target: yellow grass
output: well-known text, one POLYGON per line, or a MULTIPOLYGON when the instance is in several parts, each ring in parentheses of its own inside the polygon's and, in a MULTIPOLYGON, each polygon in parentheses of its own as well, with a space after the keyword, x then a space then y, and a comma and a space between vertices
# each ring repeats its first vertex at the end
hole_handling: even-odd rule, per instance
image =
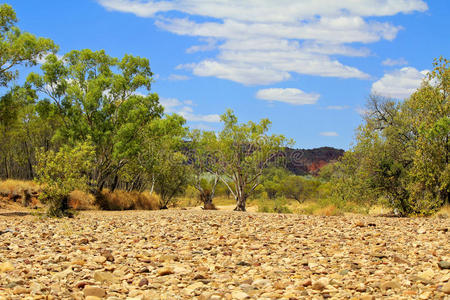
POLYGON ((32 181, 28 181, 16 180, 9 179, 4 181, 0 181, 0 194, 4 196, 7 196, 13 194, 21 194, 26 190, 30 192, 38 192, 39 190, 39 185, 32 181))
POLYGON ((98 209, 98 206, 95 205, 95 197, 91 194, 79 190, 75 190, 70 193, 69 198, 69 207, 70 207, 76 210, 83 210, 98 209))
POLYGON ((155 194, 151 194, 148 192, 142 192, 142 193, 134 191, 128 192, 121 190, 116 190, 112 192, 106 189, 101 192, 100 203, 96 203, 103 209, 110 210, 131 210, 135 209, 150 210, 154 210, 159 209, 159 196, 155 194))
POLYGON ((437 217, 446 218, 450 218, 450 204, 447 204, 443 206, 436 214, 437 217))

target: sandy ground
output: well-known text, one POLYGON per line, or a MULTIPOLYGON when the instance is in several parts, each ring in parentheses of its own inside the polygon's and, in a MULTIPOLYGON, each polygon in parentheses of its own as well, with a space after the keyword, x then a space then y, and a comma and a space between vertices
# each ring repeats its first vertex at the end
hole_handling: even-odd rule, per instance
POLYGON ((328 217, 250 213, 239 213, 227 211, 171 210, 164 211, 84 212, 71 219, 50 219, 2 210, 0 214, 0 299, 195 299, 410 299, 448 299, 450 291, 450 219, 423 219, 379 218, 363 216, 328 217))

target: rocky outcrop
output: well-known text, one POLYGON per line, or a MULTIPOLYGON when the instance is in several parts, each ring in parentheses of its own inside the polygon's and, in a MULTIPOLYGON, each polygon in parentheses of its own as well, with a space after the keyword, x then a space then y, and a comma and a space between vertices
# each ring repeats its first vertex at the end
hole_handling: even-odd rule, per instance
POLYGON ((330 147, 320 147, 322 148, 308 149, 293 149, 287 148, 283 154, 282 154, 285 158, 285 165, 288 170, 298 175, 316 175, 320 169, 331 162, 337 161, 344 154, 344 150, 330 147))

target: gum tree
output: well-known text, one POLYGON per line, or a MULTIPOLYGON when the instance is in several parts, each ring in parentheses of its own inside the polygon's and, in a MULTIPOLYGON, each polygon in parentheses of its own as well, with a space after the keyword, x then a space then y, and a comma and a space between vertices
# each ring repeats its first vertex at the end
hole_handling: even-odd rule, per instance
POLYGON ((245 211, 247 199, 261 183, 261 177, 265 168, 274 163, 280 151, 292 142, 287 140, 283 135, 268 134, 271 122, 267 119, 262 119, 258 124, 251 121, 247 123, 239 124, 237 118, 231 109, 220 117, 224 125, 223 129, 218 135, 215 147, 215 154, 217 158, 216 164, 220 174, 222 182, 227 186, 236 201, 236 206, 235 211, 245 211))
POLYGON ((56 52, 57 47, 52 40, 40 37, 36 37, 30 33, 23 32, 15 26, 18 20, 15 12, 11 6, 7 4, 0 5, 0 86, 6 87, 9 82, 17 78, 18 72, 15 68, 20 65, 29 67, 36 65, 38 60, 43 58, 49 52, 56 52))
POLYGON ((94 184, 92 192, 98 194, 106 186, 113 187, 119 180, 120 171, 139 153, 143 143, 140 133, 154 118, 159 118, 162 113, 162 108, 159 104, 157 95, 150 93, 152 74, 148 59, 126 55, 121 60, 108 55, 103 51, 93 51, 86 49, 80 51, 76 50, 70 52, 60 59, 54 55, 47 56, 46 61, 42 66, 42 75, 33 73, 28 76, 28 82, 34 85, 38 92, 48 98, 57 108, 62 120, 62 125, 58 129, 54 139, 65 144, 74 144, 81 141, 91 140, 95 150, 95 159, 90 177, 94 184))
POLYGON ((217 135, 213 132, 209 131, 191 130, 189 137, 189 142, 190 150, 189 152, 190 164, 193 170, 192 181, 193 181, 193 185, 198 191, 204 209, 216 209, 213 203, 213 199, 215 195, 216 189, 220 179, 220 172, 219 174, 217 151, 214 146, 217 146, 217 135))

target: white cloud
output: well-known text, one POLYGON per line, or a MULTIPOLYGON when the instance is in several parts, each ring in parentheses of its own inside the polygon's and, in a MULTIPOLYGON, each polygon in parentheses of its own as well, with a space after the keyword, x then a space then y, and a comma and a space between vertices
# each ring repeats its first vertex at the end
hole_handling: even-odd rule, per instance
POLYGON ((184 117, 187 121, 198 122, 204 122, 215 123, 220 122, 220 116, 217 114, 209 114, 203 115, 199 114, 195 114, 192 106, 195 106, 191 100, 181 101, 175 98, 160 98, 160 103, 164 108, 166 113, 176 113, 184 117))
POLYGON ((168 78, 169 80, 174 81, 182 81, 189 80, 190 78, 189 76, 176 74, 171 74, 168 78))
POLYGON ((382 78, 377 81, 373 83, 371 91, 372 93, 387 97, 403 99, 409 97, 421 84, 426 75, 430 71, 426 70, 420 71, 412 67, 405 67, 385 74, 382 78))
POLYGON ((195 129, 197 129, 205 131, 214 131, 217 129, 209 125, 202 123, 198 123, 196 124, 192 124, 190 127, 190 128, 195 129))
MULTIPOLYGON (((38 57, 36 61, 37 63, 42 65, 43 64, 46 62, 46 59, 48 55, 49 55, 54 53, 46 53, 48 54, 44 54, 42 57, 38 57)), ((63 57, 63 55, 58 54, 54 54, 57 58, 59 60, 61 60, 63 57)))
POLYGON ((326 132, 321 132, 320 134, 321 136, 332 137, 336 137, 340 135, 336 132, 330 131, 326 132))
POLYGON ((306 93, 300 89, 290 88, 271 88, 269 89, 262 89, 257 92, 256 98, 263 100, 272 101, 277 101, 295 105, 315 104, 321 95, 314 93, 306 93))
POLYGON ((215 39, 209 38, 207 39, 205 39, 206 44, 192 46, 185 51, 188 53, 202 52, 214 50, 216 47, 217 42, 215 39))
POLYGON ((246 84, 270 84, 291 79, 291 73, 331 77, 369 79, 368 75, 357 68, 343 64, 330 55, 362 57, 370 55, 370 50, 364 47, 356 47, 352 43, 372 43, 382 40, 393 40, 402 28, 387 22, 374 21, 368 18, 382 16, 391 16, 401 13, 408 13, 427 10, 427 4, 421 0, 342 0, 338 1, 320 0, 251 0, 247 1, 235 0, 224 1, 184 0, 163 1, 143 0, 96 0, 108 10, 132 13, 138 16, 154 18, 158 27, 176 34, 196 37, 207 44, 193 46, 187 49, 188 53, 204 51, 218 50, 218 54, 195 63, 186 64, 181 66, 189 69, 197 76, 211 76, 246 84), (181 17, 173 17, 166 12, 181 12, 181 17), (197 21, 198 17, 206 17, 210 21, 197 21))
POLYGON ((331 105, 332 106, 327 106, 326 109, 329 110, 342 110, 350 108, 347 106, 331 105))
POLYGON ((410 13, 416 11, 423 11, 427 10, 427 4, 421 0, 361 0, 357 1, 351 0, 332 1, 326 0, 284 0, 280 2, 269 0, 263 0, 241 1, 239 0, 219 1, 186 0, 164 1, 134 0, 98 0, 98 2, 108 9, 118 11, 133 13, 139 16, 146 17, 153 17, 157 13, 171 11, 178 11, 186 13, 190 15, 196 15, 221 19, 234 19, 242 21, 263 22, 295 22, 299 19, 305 19, 320 15, 331 17, 336 17, 344 14, 366 16, 389 16, 401 13, 410 13))
POLYGON ((388 58, 382 62, 383 65, 388 66, 401 66, 406 65, 408 64, 408 60, 407 62, 404 58, 395 59, 392 59, 388 58))
POLYGON ((287 72, 271 69, 267 69, 262 66, 247 63, 229 62, 221 62, 210 60, 206 60, 196 64, 180 65, 179 68, 191 69, 196 76, 212 76, 223 79, 226 79, 242 83, 247 85, 266 84, 276 83, 290 78, 291 75, 287 72))
POLYGON ((178 106, 182 105, 182 104, 178 99, 174 98, 165 98, 161 97, 159 100, 160 104, 164 107, 166 113, 171 113, 177 111, 174 109, 178 106))

